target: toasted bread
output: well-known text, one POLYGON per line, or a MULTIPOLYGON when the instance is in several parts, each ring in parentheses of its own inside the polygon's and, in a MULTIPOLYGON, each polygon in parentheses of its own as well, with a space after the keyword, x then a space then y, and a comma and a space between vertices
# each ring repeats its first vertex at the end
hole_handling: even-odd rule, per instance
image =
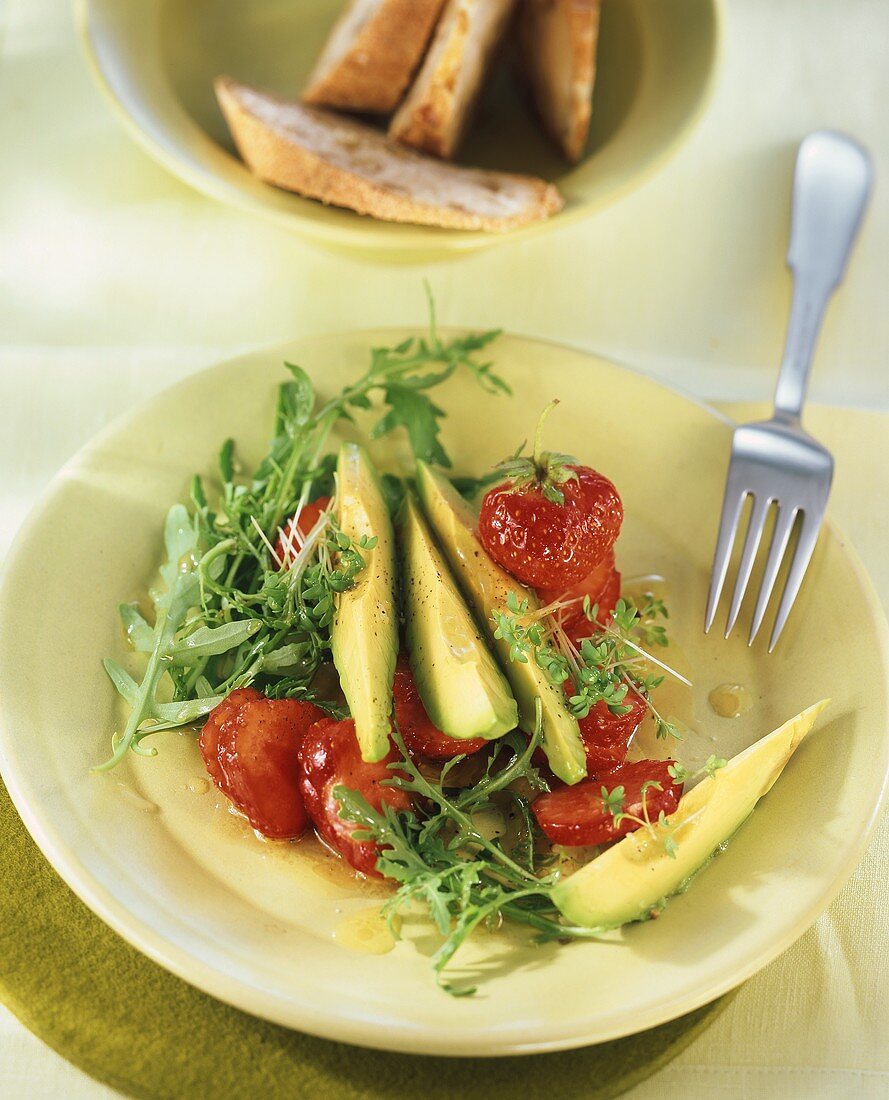
POLYGON ((304 102, 350 110, 389 113, 400 103, 409 82, 421 60, 445 0, 350 0, 334 27, 309 79, 302 96, 304 102))
POLYGON ((596 70, 596 48, 599 28, 600 0, 521 0, 517 25, 522 64, 530 82, 538 112, 551 135, 571 162, 577 162, 583 154, 588 135, 596 70))
POLYGON ((392 120, 389 131, 390 137, 423 151, 445 158, 452 157, 462 137, 479 93, 492 56, 506 28, 516 0, 448 0, 423 64, 404 101, 392 120))
POLYGON ((252 172, 266 182, 291 191, 384 220, 471 230, 501 231, 546 218, 561 209, 563 202, 555 186, 536 178, 444 164, 398 145, 376 129, 332 112, 280 98, 223 76, 215 82, 217 97, 239 151, 252 172))

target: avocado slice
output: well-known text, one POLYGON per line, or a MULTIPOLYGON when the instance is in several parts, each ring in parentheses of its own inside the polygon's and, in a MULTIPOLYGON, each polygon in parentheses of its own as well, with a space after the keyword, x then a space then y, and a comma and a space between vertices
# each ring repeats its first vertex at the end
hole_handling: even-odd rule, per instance
POLYGON ((511 592, 520 600, 527 599, 530 611, 540 608, 535 595, 510 576, 484 550, 475 532, 476 517, 472 509, 447 479, 420 461, 417 465, 417 488, 424 511, 464 592, 490 641, 515 695, 519 710, 519 725, 527 732, 533 732, 536 719, 535 701, 539 699, 542 707, 543 747, 553 772, 566 783, 574 784, 586 776, 586 761, 577 721, 568 711, 562 690, 551 683, 533 659, 525 663, 511 661, 509 642, 494 637, 495 626, 491 616, 494 611, 506 612, 511 592))
POLYGON ((456 739, 499 737, 518 725, 517 707, 509 685, 487 646, 438 546, 410 492, 400 512, 398 525, 402 588, 402 604, 409 661, 420 697, 431 720, 443 732, 456 739))
POLYGON ((732 836, 779 777, 789 759, 827 705, 826 699, 812 706, 732 759, 726 766, 685 794, 665 825, 654 823, 651 829, 641 827, 554 887, 551 898, 566 918, 576 925, 604 931, 632 921, 644 920, 662 909, 668 897, 685 889, 691 879, 732 836), (670 836, 676 845, 674 858, 667 852, 664 842, 670 836))
POLYGON ((393 679, 399 644, 395 589, 395 539, 388 508, 382 493, 377 474, 365 450, 355 443, 343 443, 338 458, 338 519, 341 530, 357 545, 362 536, 377 539, 374 548, 359 550, 366 562, 351 588, 339 594, 331 627, 331 650, 341 687, 350 709, 363 759, 368 762, 380 761, 390 751, 390 717, 393 679))

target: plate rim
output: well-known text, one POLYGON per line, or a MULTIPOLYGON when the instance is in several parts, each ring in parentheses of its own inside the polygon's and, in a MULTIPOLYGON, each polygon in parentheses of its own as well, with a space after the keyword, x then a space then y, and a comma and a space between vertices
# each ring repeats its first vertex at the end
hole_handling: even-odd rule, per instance
MULTIPOLYGON (((865 825, 848 851, 838 874, 788 930, 724 979, 702 982, 697 993, 685 997, 679 1007, 666 1000, 631 1023, 597 1032, 595 1038, 574 1034, 541 1042, 499 1041, 492 1051, 489 1042, 457 1050, 423 1038, 423 1049, 416 1049, 417 1034, 409 1029, 396 1033, 377 1026, 372 1034, 361 1017, 318 1012, 314 1017, 302 1016, 298 1024, 266 994, 263 1008, 247 1005, 244 997, 256 994, 256 987, 230 977, 173 944, 143 919, 135 916, 90 874, 79 869, 76 853, 67 849, 63 834, 31 806, 24 784, 20 785, 16 767, 15 742, 0 701, 0 774, 16 809, 33 839, 57 874, 92 911, 128 943, 177 977, 238 1009, 292 1029, 353 1045, 412 1054, 454 1057, 494 1057, 554 1052, 614 1040, 643 1031, 700 1007, 733 990, 772 961, 804 934, 839 894, 860 861, 889 797, 889 752, 886 759, 879 792, 865 825)), ((279 356, 295 344, 364 340, 396 339, 417 326, 388 326, 327 332, 260 346, 218 361, 180 379, 120 413, 72 455, 41 492, 15 536, 0 568, 0 609, 7 605, 4 597, 14 566, 26 547, 32 528, 42 521, 48 504, 72 471, 120 431, 175 394, 201 384, 207 376, 244 361, 279 356)), ((709 403, 643 371, 563 342, 506 332, 509 338, 583 356, 635 376, 690 403, 728 428, 735 422, 709 403)), ((875 626, 886 682, 889 688, 889 627, 882 601, 853 544, 829 517, 824 524, 841 544, 869 606, 875 609, 875 626)), ((438 326, 441 333, 460 334, 470 330, 456 326, 438 326)))
MULTIPOLYGON (((69 1032, 62 1036, 58 1027, 54 1027, 55 1017, 45 1003, 38 1004, 32 999, 27 999, 27 992, 16 988, 0 973, 0 998, 29 1030, 63 1057, 90 1075, 129 1094, 136 1095, 141 1086, 143 1094, 147 1084, 139 1074, 139 1081, 116 1074, 113 1079, 109 1079, 107 1049, 92 1043, 86 1051, 69 1032)), ((691 1014, 700 1016, 650 1061, 639 1062, 622 1083, 625 1088, 630 1088, 650 1077, 679 1054, 718 1019, 731 1003, 736 994, 732 993, 691 1014)), ((48 864, 20 821, 9 824, 12 831, 21 830, 35 869, 51 876, 55 897, 60 891, 67 895, 67 888, 48 864)), ((300 1052, 298 1058, 301 1064, 311 1066, 316 1047, 306 1050, 302 1044, 327 1042, 297 1031, 288 1030, 278 1049, 284 1053, 296 1050, 300 1052)), ((116 933, 71 894, 64 898, 66 907, 74 906, 95 930, 96 936, 118 938, 116 933)), ((256 1019, 256 1029, 251 1029, 250 1023, 254 1018, 237 1010, 236 1016, 244 1015, 245 1019, 236 1023, 240 1033, 246 1032, 249 1041, 254 1041, 257 1052, 262 1049, 262 1039, 255 1041, 255 1035, 263 1035, 262 1028, 274 1028, 278 1026, 256 1019)), ((208 1004, 203 1011, 213 1017, 228 1010, 228 1006, 214 998, 207 998, 208 1004)), ((62 987, 68 984, 64 978, 50 983, 49 992, 57 997, 70 991, 62 987)), ((479 1063, 463 1059, 463 1066, 457 1069, 466 1076, 479 1063)), ((187 983, 182 983, 187 992, 186 997, 203 997, 203 993, 187 983)), ((496 1076, 500 1062, 487 1063, 485 1071, 496 1076)), ((179 979, 165 970, 163 982, 179 984, 179 979)), ((432 1068, 421 1061, 417 1070, 420 1074, 433 1072, 432 1068)), ((135 1040, 138 1035, 138 1026, 129 1026, 128 1035, 135 1040)), ((152 967, 153 963, 139 954, 138 960, 144 967, 152 967)), ((135 950, 121 938, 119 945, 121 951, 135 950)), ((651 1032, 639 1033, 638 1039, 644 1046, 651 1032)), ((8 823, 0 816, 0 835, 8 823)), ((399 1055, 382 1052, 385 1058, 398 1059, 399 1055)), ((687 1015, 665 1026, 669 1028, 683 1020, 687 1015)), ((355 1053, 359 1055, 364 1051, 358 1047, 355 1053)), ((60 925, 60 932, 64 936, 64 926, 60 925)), ((586 1048, 597 1052, 603 1048, 586 1048)), ((0 791, 0 802, 6 797, 0 791)), ((85 996, 87 991, 83 988, 80 995, 85 996)), ((578 1053, 583 1057, 586 1052, 582 1050, 578 1053)), ((608 1048, 614 1044, 604 1044, 608 1048)))
MULTIPOLYGON (((215 174, 197 172, 146 132, 132 114, 103 67, 93 37, 93 0, 73 0, 75 30, 91 79, 133 140, 161 167, 199 193, 222 204, 286 228, 319 247, 370 257, 377 261, 411 263, 432 259, 458 258, 505 242, 525 241, 546 232, 571 225, 608 208, 650 181, 676 156, 703 120, 714 100, 726 53, 727 0, 707 0, 714 20, 709 68, 698 100, 666 145, 625 182, 598 200, 571 205, 550 218, 502 232, 447 229, 402 223, 412 230, 411 237, 381 234, 377 236, 366 233, 362 221, 370 220, 377 224, 390 224, 366 215, 353 225, 321 225, 305 213, 279 211, 234 187, 229 192, 215 174)), ((316 201, 297 195, 308 203, 316 201)))

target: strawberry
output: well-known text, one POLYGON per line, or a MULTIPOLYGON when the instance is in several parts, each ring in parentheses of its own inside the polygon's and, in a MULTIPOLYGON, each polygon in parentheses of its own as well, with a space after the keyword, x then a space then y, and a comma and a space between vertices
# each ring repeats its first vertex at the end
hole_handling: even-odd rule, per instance
POLYGON ((542 796, 533 803, 532 809, 543 833, 554 843, 569 846, 587 846, 608 843, 638 828, 641 821, 656 822, 661 811, 668 815, 676 809, 682 792, 682 784, 674 781, 668 770, 671 761, 644 760, 639 762, 622 764, 573 786, 561 786, 542 796), (615 821, 617 814, 623 812, 629 816, 615 821))
POLYGON ((393 686, 395 716, 406 747, 411 754, 441 760, 474 753, 485 747, 488 742, 481 738, 463 739, 452 738, 436 727, 429 717, 422 702, 406 658, 401 655, 397 663, 393 686))
POLYGON ((393 772, 387 765, 398 757, 392 750, 384 760, 369 764, 362 759, 352 719, 339 721, 324 717, 312 725, 301 743, 299 754, 301 770, 300 785, 306 810, 319 835, 357 870, 373 877, 382 877, 376 869, 378 849, 373 840, 355 838, 353 834, 360 826, 341 817, 339 800, 333 795, 336 787, 341 786, 361 793, 373 809, 380 811, 384 802, 398 810, 409 809, 412 801, 410 795, 385 783, 393 778, 393 772))
POLYGON ((615 567, 613 548, 590 573, 575 584, 565 589, 553 589, 543 588, 536 590, 542 605, 559 603, 554 617, 572 638, 588 636, 598 628, 586 618, 584 611, 584 599, 589 597, 590 607, 598 607, 596 622, 600 627, 608 624, 620 594, 620 574, 615 567))
POLYGON ((254 828, 267 837, 281 839, 299 836, 306 826, 306 814, 299 785, 298 749, 303 736, 311 724, 323 716, 323 712, 308 701, 292 699, 271 700, 252 688, 234 690, 210 713, 201 733, 199 744, 207 769, 215 784, 246 817, 254 828))
POLYGON ((545 410, 538 427, 534 451, 530 459, 518 453, 500 466, 508 480, 488 491, 482 502, 478 526, 479 538, 490 556, 522 583, 538 588, 562 591, 580 581, 598 567, 614 545, 623 521, 623 505, 614 485, 603 475, 563 454, 541 450, 542 421, 555 402, 545 410))
POLYGON ((289 568, 307 537, 324 511, 329 507, 331 498, 325 496, 316 499, 304 505, 300 511, 296 524, 293 516, 282 525, 275 547, 275 554, 281 568, 289 568))

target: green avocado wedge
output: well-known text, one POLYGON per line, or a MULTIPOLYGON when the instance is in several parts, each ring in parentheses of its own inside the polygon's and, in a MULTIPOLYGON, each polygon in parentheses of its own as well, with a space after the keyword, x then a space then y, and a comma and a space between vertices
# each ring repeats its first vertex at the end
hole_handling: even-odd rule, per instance
POLYGON ((828 701, 813 705, 729 761, 727 765, 704 780, 683 796, 676 810, 663 822, 639 828, 553 888, 552 899, 569 922, 603 932, 632 921, 644 920, 662 910, 668 897, 683 890, 690 880, 733 835, 751 813, 760 798, 768 792, 803 739, 808 735, 828 701))
POLYGON ((539 698, 542 710, 543 744, 552 771, 567 784, 576 783, 586 776, 586 761, 577 721, 568 711, 561 688, 553 686, 535 662, 511 662, 509 642, 494 637, 493 611, 507 612, 510 593, 527 601, 531 611, 539 607, 534 593, 522 586, 490 558, 475 534, 476 516, 448 479, 420 461, 417 465, 417 489, 424 512, 464 593, 489 639, 514 693, 519 708, 519 725, 527 732, 533 732, 536 719, 536 702, 539 698))
POLYGON ((450 737, 462 739, 478 738, 495 739, 519 725, 517 707, 508 683, 489 650, 437 544, 410 492, 397 519, 405 634, 412 673, 426 711, 435 725, 450 737))
POLYGON ((390 719, 393 679, 399 644, 396 593, 395 538, 388 508, 381 491, 377 474, 365 450, 357 444, 344 443, 338 456, 338 519, 341 530, 357 546, 362 537, 377 540, 371 549, 358 549, 366 563, 353 586, 338 596, 331 628, 331 650, 341 687, 351 711, 363 760, 370 762, 380 761, 390 751, 390 719))

